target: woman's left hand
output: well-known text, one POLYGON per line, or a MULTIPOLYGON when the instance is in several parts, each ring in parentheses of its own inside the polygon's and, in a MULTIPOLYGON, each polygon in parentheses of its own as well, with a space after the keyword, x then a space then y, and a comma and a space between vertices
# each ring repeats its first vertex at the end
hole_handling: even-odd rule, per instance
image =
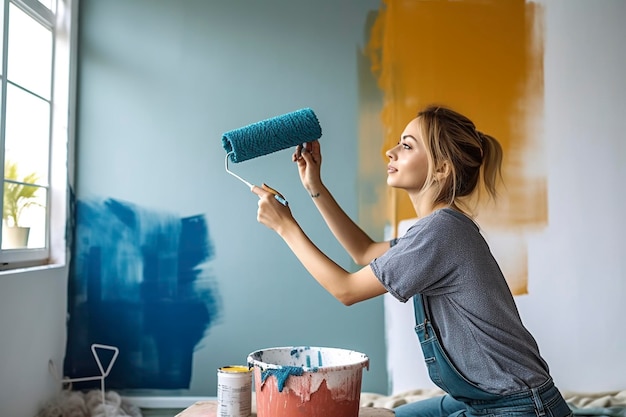
POLYGON ((255 186, 250 190, 259 197, 257 216, 257 221, 279 233, 281 228, 286 224, 286 222, 294 221, 290 208, 286 205, 281 204, 276 197, 278 195, 282 197, 282 195, 272 188, 263 183, 262 187, 255 186))

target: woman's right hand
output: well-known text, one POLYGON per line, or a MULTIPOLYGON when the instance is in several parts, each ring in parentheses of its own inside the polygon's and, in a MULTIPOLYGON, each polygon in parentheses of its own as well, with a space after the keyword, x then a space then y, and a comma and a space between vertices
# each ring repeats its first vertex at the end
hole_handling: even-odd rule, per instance
POLYGON ((322 185, 321 176, 321 166, 322 160, 320 144, 318 140, 298 145, 292 157, 292 160, 297 163, 301 181, 305 189, 312 195, 319 193, 322 185))

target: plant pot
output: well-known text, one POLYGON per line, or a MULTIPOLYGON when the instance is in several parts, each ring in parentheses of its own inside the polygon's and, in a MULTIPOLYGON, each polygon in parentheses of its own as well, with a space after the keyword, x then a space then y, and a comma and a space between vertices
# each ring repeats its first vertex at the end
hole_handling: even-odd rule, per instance
POLYGON ((25 248, 28 246, 28 242, 30 227, 14 227, 4 226, 2 235, 2 249, 14 249, 25 248))

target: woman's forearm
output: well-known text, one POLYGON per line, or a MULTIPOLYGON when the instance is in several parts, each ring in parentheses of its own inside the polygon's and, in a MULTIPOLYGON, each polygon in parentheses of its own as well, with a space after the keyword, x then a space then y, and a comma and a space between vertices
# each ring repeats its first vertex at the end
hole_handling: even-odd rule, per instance
POLYGON ((311 197, 332 233, 356 263, 360 265, 366 265, 375 258, 381 255, 389 248, 389 244, 385 242, 375 242, 345 213, 325 186, 321 184, 313 190, 309 190, 311 197))
POLYGON ((373 297, 382 294, 385 290, 375 277, 369 266, 355 273, 350 273, 341 267, 323 253, 307 236, 295 220, 284 225, 276 231, 283 239, 305 268, 315 279, 323 287, 333 296, 345 305, 350 305, 373 297))

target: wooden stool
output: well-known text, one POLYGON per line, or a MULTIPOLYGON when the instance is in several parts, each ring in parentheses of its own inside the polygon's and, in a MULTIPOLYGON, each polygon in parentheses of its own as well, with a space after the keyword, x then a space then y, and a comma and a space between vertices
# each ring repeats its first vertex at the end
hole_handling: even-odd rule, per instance
MULTIPOLYGON (((217 409, 217 401, 199 401, 178 414, 176 417, 216 417, 217 409)), ((386 408, 365 407, 361 407, 359 411, 359 417, 392 417, 395 415, 394 411, 386 408)), ((256 417, 256 413, 253 413, 251 417, 256 417)))

